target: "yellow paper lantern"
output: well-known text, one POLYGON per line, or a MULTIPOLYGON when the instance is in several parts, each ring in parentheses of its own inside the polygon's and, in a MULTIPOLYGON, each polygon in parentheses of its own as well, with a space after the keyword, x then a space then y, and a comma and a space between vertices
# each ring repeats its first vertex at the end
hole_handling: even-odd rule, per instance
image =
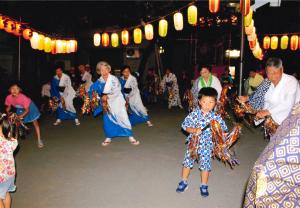
POLYGON ((25 40, 29 40, 32 36, 32 30, 28 28, 24 30, 23 31, 23 37, 25 40))
POLYGON ((280 42, 280 46, 282 50, 286 50, 288 47, 288 45, 289 39, 287 35, 283 35, 285 36, 282 36, 280 42))
POLYGON ((4 16, 0 16, 0 29, 4 29, 5 27, 4 20, 5 20, 4 16))
POLYGON ((67 53, 67 41, 66 40, 62 40, 62 53, 67 53))
POLYGON ((142 30, 139 28, 135 28, 133 32, 134 39, 134 43, 137 44, 141 44, 142 40, 142 30))
POLYGON ((45 37, 44 40, 44 51, 47 53, 51 52, 51 38, 47 37, 45 37))
POLYGON ((95 33, 93 37, 94 46, 97 46, 95 47, 100 46, 101 40, 101 35, 99 33, 95 33))
POLYGON ((109 39, 109 34, 107 33, 103 33, 102 36, 102 44, 104 47, 108 47, 109 45, 110 40, 109 39))
POLYGON ((22 28, 20 23, 15 23, 15 28, 13 32, 13 34, 17 36, 21 36, 22 34, 22 28))
POLYGON ((51 40, 51 52, 52 54, 56 54, 56 40, 51 40))
POLYGON ((119 45, 119 37, 117 33, 112 33, 111 36, 111 41, 112 47, 118 47, 119 45))
POLYGON ((271 39, 271 48, 272 50, 276 50, 278 46, 278 37, 276 36, 272 36, 271 39))
POLYGON ((248 14, 248 16, 247 14, 244 18, 244 26, 247 27, 250 25, 253 17, 253 12, 251 8, 248 14))
POLYGON ((159 22, 159 28, 158 33, 159 31, 159 36, 164 37, 166 37, 168 30, 168 24, 167 20, 163 19, 162 18, 159 22))
POLYGON ((240 0, 240 10, 242 13, 243 4, 245 1, 244 16, 245 16, 249 14, 251 7, 250 9, 251 4, 250 6, 251 0, 240 0))
POLYGON ((41 34, 39 34, 39 38, 38 42, 39 40, 38 45, 38 50, 44 50, 44 42, 45 36, 41 34))
POLYGON ((252 41, 256 39, 257 39, 257 34, 256 36, 255 28, 254 28, 251 34, 247 36, 248 41, 252 41))
POLYGON ((197 14, 197 7, 194 5, 190 5, 192 6, 189 6, 187 11, 188 19, 188 23, 192 25, 196 25, 197 23, 197 17, 198 19, 197 14))
POLYGON ((173 17, 174 21, 174 24, 175 30, 179 31, 183 30, 183 17, 182 13, 178 12, 176 12, 173 17))
POLYGON ((5 26, 4 30, 9 33, 10 33, 14 32, 15 28, 15 22, 10 20, 8 20, 5 25, 5 26))
POLYGON ((299 39, 297 35, 292 35, 290 39, 290 48, 293 52, 294 51, 298 49, 299 39))
POLYGON ((267 50, 268 49, 270 48, 271 38, 269 36, 265 36, 263 40, 263 48, 267 50))
POLYGON ((77 46, 78 48, 77 44, 78 45, 76 40, 72 40, 68 41, 70 42, 70 52, 72 53, 77 51, 77 46))
POLYGON ((71 47, 70 40, 66 41, 66 53, 71 53, 71 47))
POLYGON ((128 45, 129 43, 129 32, 127 30, 123 30, 121 33, 121 41, 123 45, 128 45))
POLYGON ((209 0, 209 11, 212 13, 217 13, 219 11, 220 5, 220 0, 209 0))
POLYGON ((63 53, 63 41, 61 40, 56 40, 56 53, 63 53))
POLYGON ((30 43, 32 48, 34 49, 38 49, 39 43, 39 34, 37 32, 33 32, 32 35, 32 37, 30 39, 30 43))
POLYGON ((254 26, 254 21, 253 19, 248 27, 245 27, 245 34, 248 35, 252 34, 255 27, 254 26))
POLYGON ((153 25, 151 24, 146 24, 144 28, 145 36, 146 40, 152 40, 154 36, 153 25))

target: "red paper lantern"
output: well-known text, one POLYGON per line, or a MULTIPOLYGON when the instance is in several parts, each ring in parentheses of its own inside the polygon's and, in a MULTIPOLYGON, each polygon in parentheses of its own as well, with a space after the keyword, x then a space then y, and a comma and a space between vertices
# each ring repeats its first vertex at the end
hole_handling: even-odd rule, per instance
POLYGON ((102 36, 102 44, 104 47, 108 47, 109 45, 109 34, 107 33, 103 33, 102 36))
POLYGON ((23 38, 26 40, 30 40, 30 39, 32 36, 32 30, 28 28, 24 30, 23 31, 23 38))
POLYGON ((251 4, 250 6, 251 0, 240 0, 240 10, 242 13, 242 9, 244 5, 243 3, 245 2, 245 7, 244 10, 245 8, 244 12, 244 16, 248 15, 250 11, 250 8, 251 4))
POLYGON ((22 34, 22 25, 20 23, 16 23, 15 26, 15 31, 14 29, 13 34, 17 36, 21 36, 22 34))
POLYGON ((269 36, 265 36, 263 40, 263 48, 266 50, 270 48, 271 38, 269 36))
POLYGON ((121 41, 123 45, 128 45, 129 43, 129 32, 127 30, 123 30, 121 33, 121 41))
POLYGON ((294 51, 298 49, 299 39, 297 35, 292 35, 290 39, 290 48, 293 52, 294 51))
POLYGON ((219 11, 220 5, 220 0, 209 0, 209 11, 212 13, 217 13, 219 11))
POLYGON ((249 41, 249 46, 252 51, 255 47, 257 42, 257 39, 253 39, 255 40, 249 41))
POLYGON ((4 30, 9 33, 10 33, 14 32, 15 28, 15 22, 10 20, 9 20, 3 24, 5 24, 5 26, 4 30))
POLYGON ((4 29, 5 28, 5 24, 4 23, 5 19, 4 16, 0 16, 0 29, 4 29))

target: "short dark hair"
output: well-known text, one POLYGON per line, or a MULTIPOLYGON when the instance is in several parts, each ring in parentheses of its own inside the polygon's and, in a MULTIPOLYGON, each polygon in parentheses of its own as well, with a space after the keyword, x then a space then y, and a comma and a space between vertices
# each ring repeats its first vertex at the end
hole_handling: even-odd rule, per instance
POLYGON ((124 70, 128 68, 131 73, 131 67, 129 65, 125 65, 121 68, 121 72, 122 74, 124 70))
POLYGON ((2 132, 5 138, 6 139, 10 139, 11 135, 12 137, 12 132, 13 128, 8 119, 8 116, 5 114, 0 113, 0 127, 2 128, 2 132))
POLYGON ((208 64, 201 64, 199 68, 199 72, 201 72, 202 68, 207 68, 211 73, 211 66, 208 64))
POLYGON ((217 90, 211 87, 206 87, 202 88, 199 92, 198 97, 199 100, 203 97, 205 96, 212 97, 216 99, 217 99, 218 95, 218 92, 216 91, 217 90))
POLYGON ((283 68, 283 64, 281 59, 276 57, 273 57, 269 58, 266 62, 266 67, 265 65, 266 69, 268 67, 283 68))

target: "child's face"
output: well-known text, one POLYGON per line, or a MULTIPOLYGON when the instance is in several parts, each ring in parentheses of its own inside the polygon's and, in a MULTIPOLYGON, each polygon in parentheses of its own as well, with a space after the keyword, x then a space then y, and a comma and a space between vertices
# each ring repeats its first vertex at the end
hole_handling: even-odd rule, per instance
POLYGON ((213 97, 208 96, 204 96, 199 100, 199 104, 201 108, 204 112, 209 112, 213 110, 216 104, 216 99, 213 97))
POLYGON ((15 96, 19 95, 20 91, 19 87, 15 85, 11 87, 10 90, 11 95, 15 96))

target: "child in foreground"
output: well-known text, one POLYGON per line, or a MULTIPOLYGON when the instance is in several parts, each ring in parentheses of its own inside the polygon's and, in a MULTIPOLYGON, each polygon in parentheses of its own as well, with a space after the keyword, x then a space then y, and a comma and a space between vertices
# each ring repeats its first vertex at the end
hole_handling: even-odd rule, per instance
MULTIPOLYGON (((187 142, 190 143, 192 139, 196 139, 199 138, 197 153, 200 173, 200 182, 201 180, 200 192, 201 196, 206 197, 209 195, 208 188, 208 182, 209 174, 211 170, 211 159, 213 146, 212 135, 210 128, 206 128, 213 119, 219 122, 223 130, 223 131, 227 131, 227 127, 221 116, 215 113, 214 109, 216 105, 218 94, 214 88, 208 87, 200 90, 198 98, 199 106, 196 108, 187 116, 182 124, 182 128, 190 135, 187 138, 187 142)), ((183 164, 181 180, 175 192, 181 193, 187 190, 188 186, 188 178, 196 160, 197 159, 192 158, 188 149, 188 144, 184 159, 183 164)))
POLYGON ((10 192, 14 192, 16 189, 16 187, 14 183, 15 181, 15 163, 13 153, 16 148, 18 145, 17 139, 11 138, 12 134, 11 129, 12 131, 12 129, 8 121, 6 114, 1 114, 0 112, 0 208, 10 208, 11 206, 11 199, 10 192))

